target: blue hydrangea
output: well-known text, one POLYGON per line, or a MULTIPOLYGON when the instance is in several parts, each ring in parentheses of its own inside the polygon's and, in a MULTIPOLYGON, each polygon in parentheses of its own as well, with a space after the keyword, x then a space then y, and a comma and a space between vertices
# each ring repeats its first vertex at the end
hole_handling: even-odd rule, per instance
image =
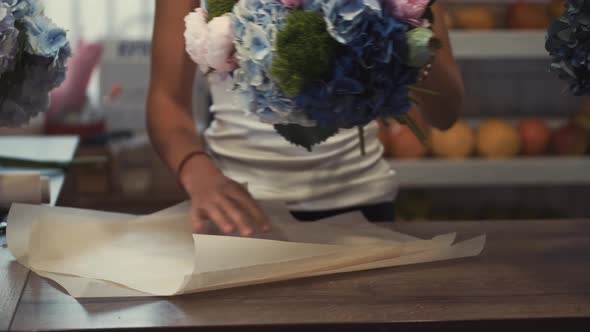
POLYGON ((49 93, 65 80, 67 59, 71 56, 71 49, 64 30, 58 27, 48 18, 43 13, 43 8, 40 1, 30 0, 0 0, 0 75, 0 126, 16 127, 24 125, 32 118, 48 109, 49 103, 49 93), (20 43, 21 38, 24 42, 20 43))
POLYGON ((15 19, 8 5, 4 3, 0 3, 0 79, 4 73, 12 71, 14 68, 18 51, 18 41, 19 31, 15 27, 15 19))
POLYGON ((279 1, 273 0, 242 0, 235 4, 232 17, 234 28, 235 42, 238 60, 250 60, 263 69, 268 70, 272 57, 272 48, 276 35, 277 31, 284 27, 288 9, 282 5, 279 1))
POLYGON ((366 18, 375 15, 379 17, 383 17, 383 9, 379 0, 315 0, 304 2, 305 10, 316 10, 320 8, 324 14, 329 33, 334 39, 343 44, 348 44, 357 39, 365 30, 366 18))
POLYGON ((335 59, 333 77, 327 82, 314 82, 306 87, 300 96, 296 97, 296 107, 304 110, 307 115, 319 125, 325 127, 336 125, 341 128, 349 128, 365 125, 377 118, 385 118, 406 113, 411 106, 408 96, 408 86, 416 83, 417 69, 406 65, 404 59, 407 52, 406 39, 407 26, 388 16, 383 16, 373 11, 363 11, 362 21, 363 32, 350 41, 348 46, 341 50, 339 56, 335 59))
POLYGON ((586 96, 590 95, 590 0, 568 0, 566 4, 566 9, 562 17, 552 22, 548 28, 545 47, 552 57, 551 68, 560 78, 568 82, 570 90, 575 96, 586 96))
POLYGON ((240 97, 241 105, 249 112, 257 115, 263 122, 271 124, 289 124, 293 123, 305 126, 314 126, 316 123, 310 119, 303 109, 296 109, 295 100, 285 97, 275 84, 269 90, 261 90, 250 87, 246 87, 240 90, 240 97))
POLYGON ((0 0, 2 2, 9 6, 15 18, 18 20, 22 19, 26 17, 31 17, 43 14, 44 7, 43 4, 40 0, 0 0))
POLYGON ((49 95, 50 91, 59 86, 65 80, 66 70, 66 63, 71 54, 69 45, 60 50, 57 58, 53 59, 27 54, 23 55, 23 66, 20 70, 19 75, 21 81, 16 84, 11 85, 11 89, 4 94, 0 95, 0 127, 18 127, 28 123, 30 119, 47 110, 49 105, 49 95))
POLYGON ((306 114, 320 126, 324 127, 337 126, 341 128, 351 128, 357 126, 362 126, 377 118, 388 118, 395 115, 400 115, 409 111, 411 105, 408 96, 408 86, 416 82, 417 69, 405 65, 399 61, 378 64, 369 70, 356 60, 354 54, 350 53, 337 59, 335 65, 335 76, 328 82, 315 82, 307 87, 305 91, 296 98, 297 107, 305 110, 306 114))
POLYGON ((407 43, 406 39, 407 25, 403 24, 388 16, 384 18, 374 15, 370 15, 364 19, 364 33, 360 35, 348 45, 351 50, 359 61, 367 68, 372 68, 380 64, 388 63, 392 61, 404 61, 405 54, 407 53, 407 43))
POLYGON ((64 29, 60 28, 47 17, 43 15, 36 15, 38 16, 26 17, 23 20, 27 35, 27 40, 26 51, 32 54, 50 58, 56 58, 62 49, 68 45, 67 33, 64 29))
POLYGON ((67 68, 66 64, 68 59, 71 55, 71 49, 68 43, 62 48, 60 49, 57 57, 53 59, 40 56, 30 56, 26 58, 26 66, 25 66, 27 73, 25 81, 27 81, 33 86, 40 91, 44 91, 48 92, 59 86, 65 79, 66 72, 67 68))
POLYGON ((241 104, 247 111, 257 114, 263 122, 274 124, 296 122, 309 125, 309 121, 301 111, 295 111, 293 101, 285 97, 271 80, 269 74, 273 56, 273 47, 277 32, 285 26, 288 9, 277 0, 241 0, 234 8, 232 17, 234 28, 236 55, 239 67, 234 73, 234 80, 240 95, 241 104))
POLYGON ((309 82, 305 85, 301 94, 291 99, 286 97, 269 77, 269 70, 273 55, 273 47, 276 34, 284 27, 288 10, 277 1, 269 0, 242 0, 234 8, 233 15, 236 50, 236 55, 240 68, 233 74, 241 101, 246 110, 259 116, 263 122, 274 124, 299 124, 305 126, 313 126, 349 128, 364 125, 377 118, 384 118, 406 113, 410 107, 408 86, 416 82, 417 69, 406 65, 407 43, 406 37, 408 26, 383 13, 380 0, 305 0, 304 10, 320 11, 324 14, 329 34, 342 45, 332 65, 332 71, 328 80, 309 82))

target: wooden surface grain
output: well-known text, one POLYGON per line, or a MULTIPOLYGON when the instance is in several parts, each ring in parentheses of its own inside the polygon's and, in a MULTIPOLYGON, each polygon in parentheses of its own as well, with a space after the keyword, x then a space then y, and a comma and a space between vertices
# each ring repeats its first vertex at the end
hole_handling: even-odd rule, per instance
POLYGON ((216 328, 241 331, 294 330, 317 328, 321 331, 371 328, 375 329, 397 327, 433 329, 437 327, 459 330, 517 327, 541 330, 553 324, 564 327, 574 323, 588 325, 590 320, 590 221, 557 221, 408 223, 395 225, 396 229, 409 234, 427 236, 456 231, 463 237, 487 233, 488 241, 484 253, 479 257, 378 270, 328 276, 169 298, 73 299, 45 280, 31 273, 13 321, 12 330, 19 331, 40 330, 125 329, 157 328, 168 329, 192 328, 201 331, 216 328))
POLYGON ((14 261, 11 255, 6 247, 6 243, 4 235, 0 235, 0 331, 6 331, 8 330, 19 301, 21 295, 26 283, 28 274, 28 270, 14 261))

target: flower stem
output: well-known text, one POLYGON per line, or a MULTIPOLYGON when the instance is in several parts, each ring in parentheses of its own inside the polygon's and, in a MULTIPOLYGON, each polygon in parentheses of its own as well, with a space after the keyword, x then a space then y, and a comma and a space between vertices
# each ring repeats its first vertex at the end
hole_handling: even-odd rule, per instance
POLYGON ((365 138, 364 131, 364 127, 362 126, 358 126, 358 131, 360 143, 361 155, 366 155, 365 138))
POLYGON ((408 89, 412 91, 423 93, 435 96, 440 96, 440 93, 429 89, 425 89, 411 85, 407 87, 409 88, 408 89))
POLYGON ((401 116, 403 119, 404 124, 407 125, 414 134, 423 145, 426 146, 427 144, 428 139, 421 128, 413 118, 407 114, 405 114, 401 116))

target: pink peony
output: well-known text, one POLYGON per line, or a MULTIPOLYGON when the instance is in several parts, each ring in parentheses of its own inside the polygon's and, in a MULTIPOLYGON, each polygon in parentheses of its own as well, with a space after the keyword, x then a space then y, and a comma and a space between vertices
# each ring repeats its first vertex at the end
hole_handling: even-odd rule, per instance
POLYGON ((202 8, 198 8, 185 17, 185 34, 184 32, 186 50, 191 58, 199 67, 201 71, 205 73, 209 70, 209 66, 207 62, 207 37, 208 33, 207 20, 207 14, 202 8))
POLYGON ((286 7, 293 8, 298 8, 302 6, 304 1, 305 0, 281 0, 281 1, 286 7))
POLYGON ((430 1, 428 0, 385 0, 389 5, 390 12, 393 17, 399 20, 415 26, 427 27, 430 23, 428 21, 422 18, 428 5, 430 1))
POLYGON ((219 72, 229 72, 237 68, 237 64, 233 56, 235 51, 233 29, 231 20, 229 16, 223 15, 224 16, 217 17, 210 21, 208 25, 208 31, 207 50, 208 48, 207 61, 209 66, 219 72))

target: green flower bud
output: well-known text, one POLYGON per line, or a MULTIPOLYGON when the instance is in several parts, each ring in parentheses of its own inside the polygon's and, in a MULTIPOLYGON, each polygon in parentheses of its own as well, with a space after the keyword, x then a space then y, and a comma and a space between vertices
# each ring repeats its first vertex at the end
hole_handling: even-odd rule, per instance
POLYGON ((430 62, 434 54, 438 41, 434 36, 433 30, 419 27, 408 31, 406 35, 407 38, 408 50, 406 61, 409 66, 420 68, 424 66, 430 62))

